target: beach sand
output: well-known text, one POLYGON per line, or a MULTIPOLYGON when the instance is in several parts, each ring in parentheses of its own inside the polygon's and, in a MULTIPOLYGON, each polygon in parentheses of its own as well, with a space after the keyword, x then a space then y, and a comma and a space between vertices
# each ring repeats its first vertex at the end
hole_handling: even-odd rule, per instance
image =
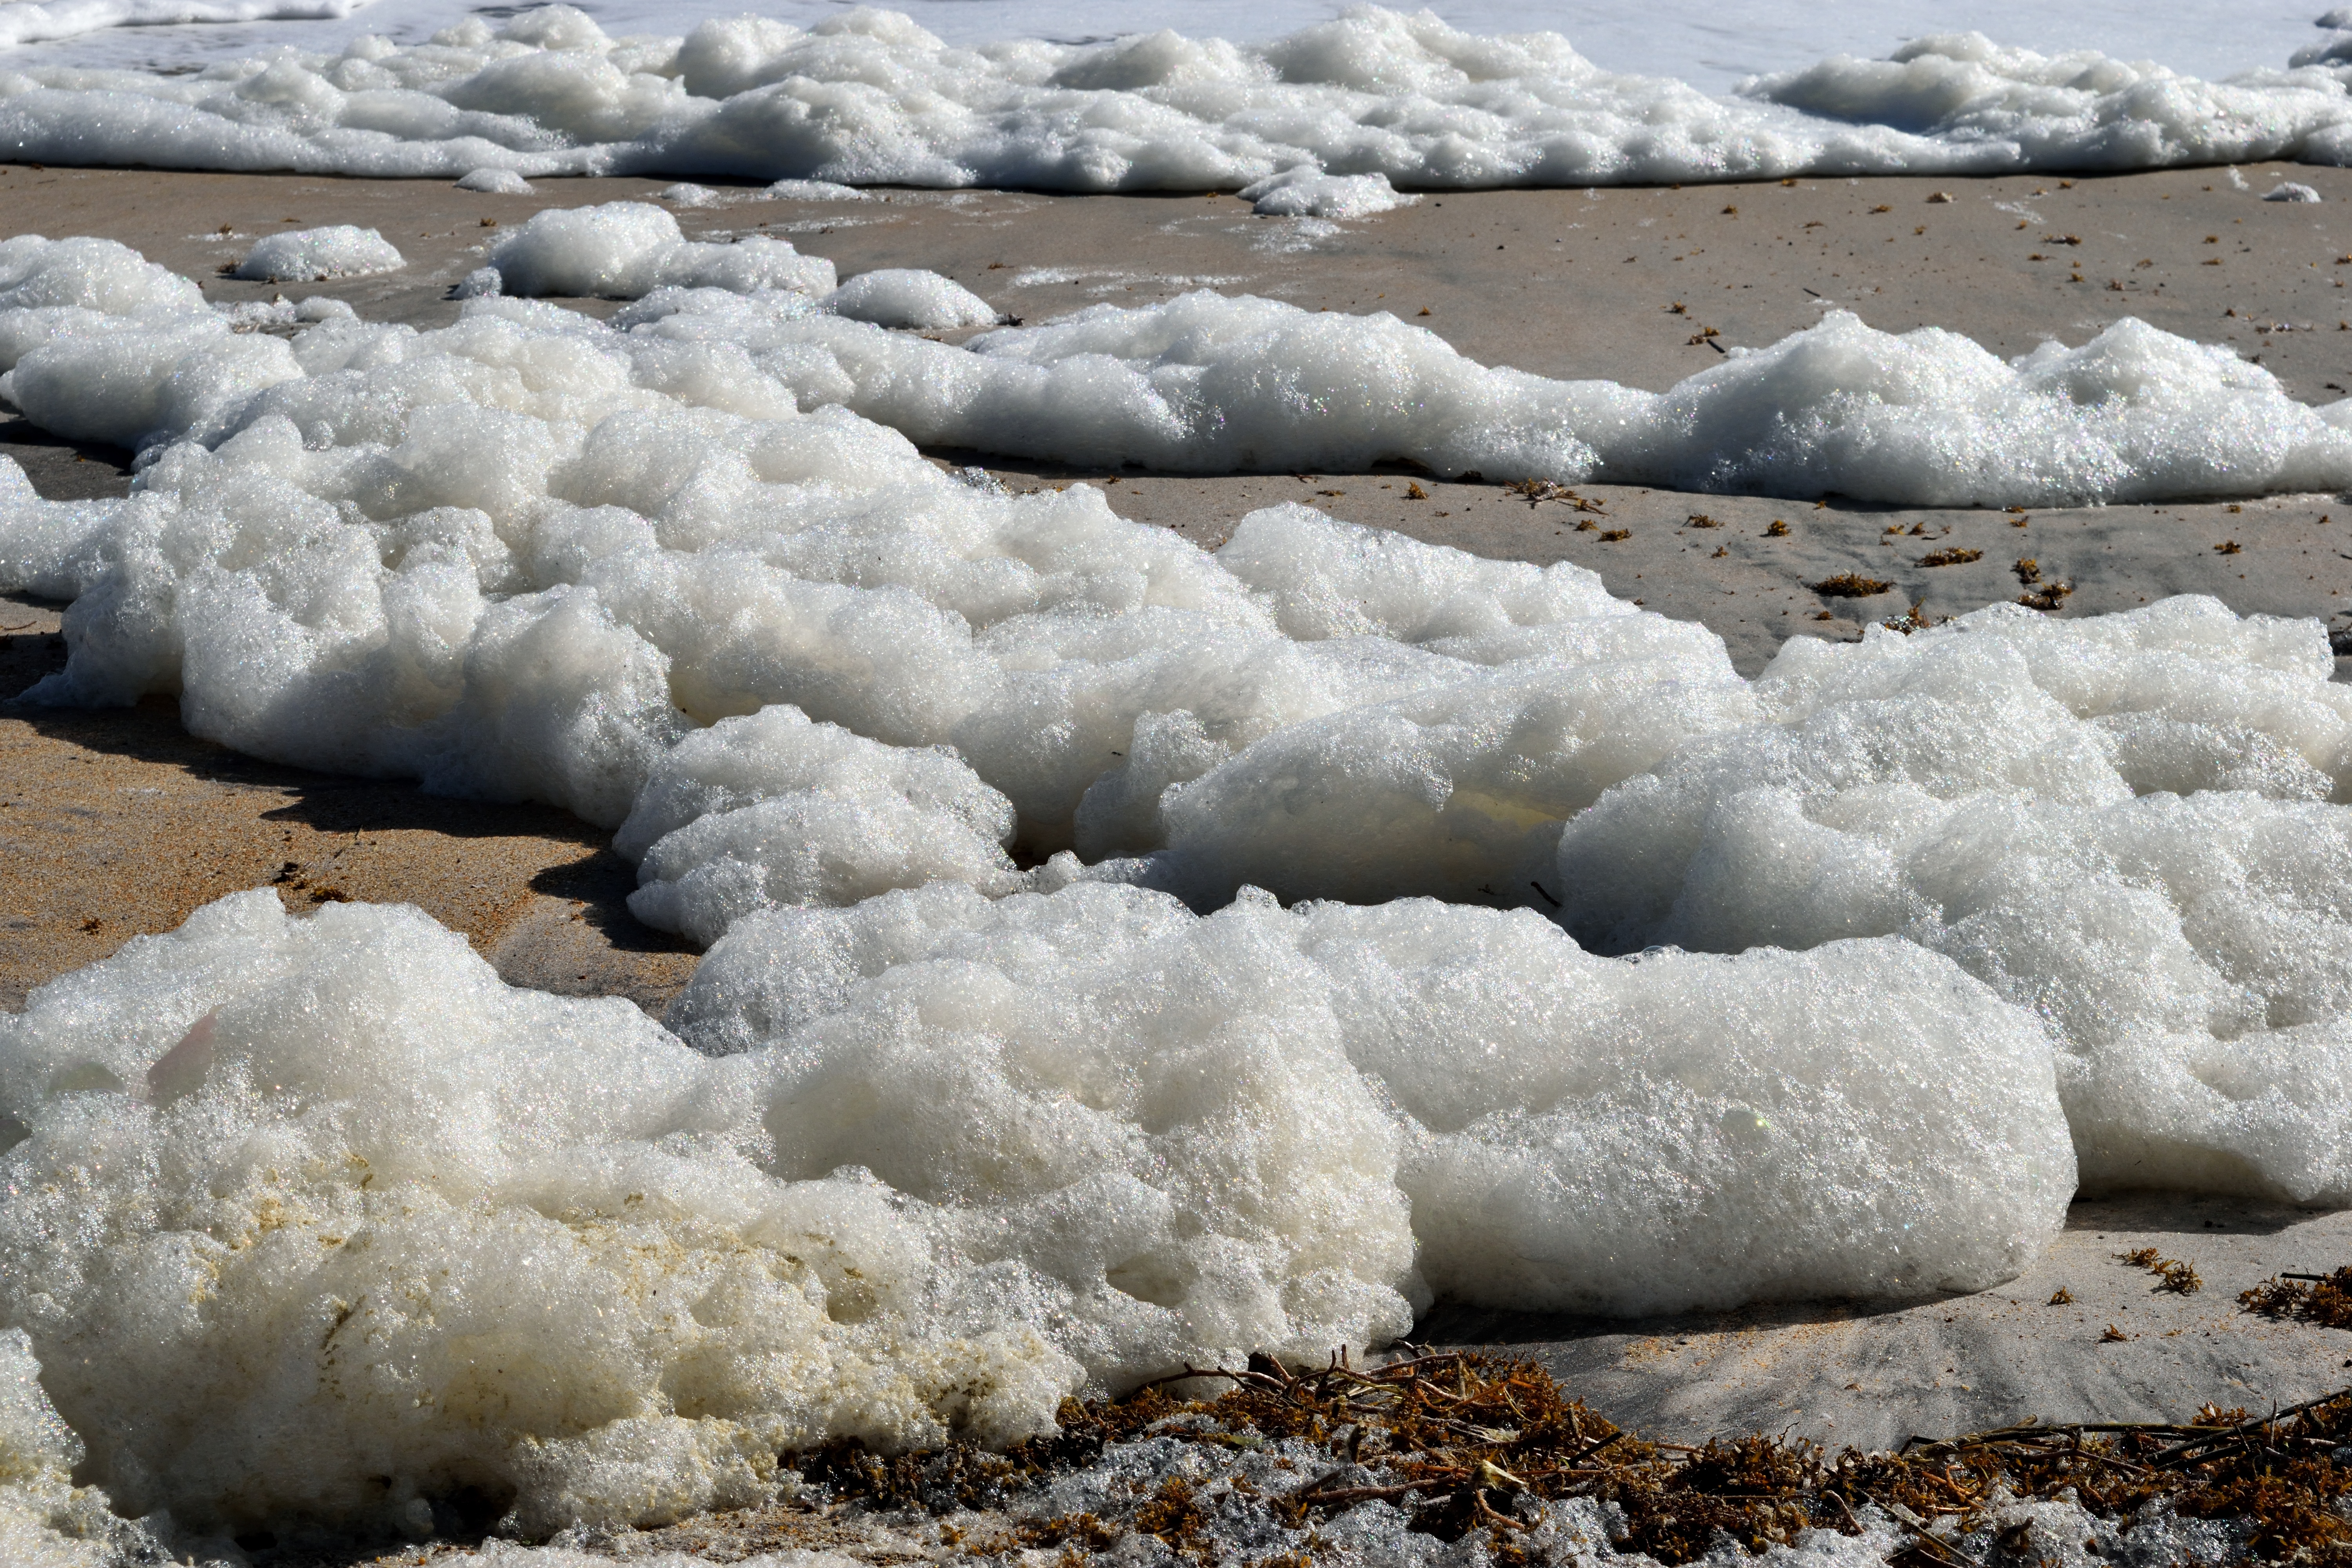
MULTIPOLYGON (((1941 325, 2012 355, 2052 335, 2076 344, 2124 314, 2257 357, 2301 399, 2324 402, 2352 384, 2350 171, 2251 167, 2075 179, 1818 181, 1676 189, 1449 193, 1367 221, 1326 226, 1256 218, 1234 197, 1052 197, 1027 194, 895 192, 865 203, 772 202, 750 190, 679 216, 689 234, 780 232, 851 274, 881 265, 932 268, 1032 321, 1098 302, 1145 303, 1198 286, 1343 310, 1394 310, 1483 362, 1660 389, 1716 360, 1717 345, 1768 344, 1840 304, 1888 331, 1941 325), (2323 205, 2264 204, 2254 194, 2287 176, 2320 189, 2323 205)), ((2137 1195, 2076 1203, 2068 1228, 2028 1275, 1999 1290, 1895 1310, 1786 1305, 1636 1325, 1531 1318, 1438 1305, 1420 1337, 1538 1356, 1612 1417, 1674 1437, 1759 1428, 1867 1447, 2039 1414, 2047 1420, 2184 1417, 2205 1401, 2259 1408, 2352 1383, 2352 1334, 2243 1317, 2235 1292, 2281 1268, 2318 1272, 2352 1260, 2352 1219, 2252 1200, 2137 1195), (2205 1289, 2172 1296, 2112 1254, 2145 1245, 2198 1266, 2205 1289)), ((1397 472, 1192 478, 1075 469, 944 451, 940 462, 984 464, 1013 487, 1098 483, 1116 510, 1213 546, 1251 509, 1285 500, 1498 558, 1580 562, 1617 594, 1717 629, 1752 675, 1789 635, 1854 638, 1867 623, 1913 612, 1934 619, 2019 596, 2021 571, 2074 586, 2062 614, 2101 613, 2183 591, 2213 594, 2239 611, 2352 619, 2352 506, 2342 496, 2033 511, 1918 510, 1584 485, 1575 503, 1397 472), (1809 585, 1848 571, 1888 584, 1864 598, 1826 597, 1809 585), (1921 557, 1954 548, 1981 552, 1972 563, 1928 567, 1921 557)), ((691 973, 695 955, 626 915, 632 875, 596 831, 555 809, 434 799, 405 784, 331 778, 255 762, 185 737, 168 701, 105 713, 0 708, 0 1005, 232 889, 274 884, 296 909, 334 898, 413 901, 467 935, 509 980, 564 992, 626 994, 656 1013, 691 973)), ((345 298, 368 317, 436 326, 457 317, 446 293, 496 236, 540 207, 652 195, 652 180, 542 181, 536 197, 479 196, 437 184, 16 167, 0 174, 9 231, 118 237, 234 303, 280 291, 214 276, 263 232, 340 222, 379 227, 410 259, 404 272, 284 290, 345 298)), ((128 454, 61 443, 9 418, 0 444, 53 499, 124 493, 128 454)), ((0 602, 0 697, 61 662, 58 605, 0 602)))

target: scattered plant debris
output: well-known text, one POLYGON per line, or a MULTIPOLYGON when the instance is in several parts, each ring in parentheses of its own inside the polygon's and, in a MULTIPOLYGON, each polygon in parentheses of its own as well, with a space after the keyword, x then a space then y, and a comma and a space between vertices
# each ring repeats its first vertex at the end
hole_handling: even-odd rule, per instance
POLYGON ((2216 553, 2223 555, 2232 555, 2242 552, 2242 547, 2239 542, 2233 540, 2227 540, 2214 545, 2213 549, 2216 553))
POLYGON ((2284 1273, 2241 1293, 2238 1299, 2242 1310, 2276 1320, 2294 1320, 2329 1328, 2352 1329, 2352 1267, 2342 1267, 2326 1275, 2284 1273))
POLYGON ((2017 601, 2030 607, 2047 612, 2055 611, 2073 591, 2072 584, 2043 582, 2036 557, 2024 557, 2014 562, 2011 568, 2021 586, 2029 590, 2017 601))
POLYGON ((2074 1304, 2075 1299, 2070 1289, 2062 1285, 2053 1293, 2047 1304, 2053 1306, 2061 1306, 2074 1304))
POLYGON ((2182 1260, 2164 1258, 2154 1247, 2146 1247, 2115 1255, 2117 1259, 2130 1266, 2146 1269, 2158 1277, 2158 1289, 2182 1294, 2192 1294, 2201 1289, 2202 1282, 2192 1264, 2182 1260))
POLYGON ((1764 531, 1766 537, 1788 537, 1790 531, 1786 522, 1781 520, 1774 519, 1764 531))
POLYGON ((1833 574, 1817 583, 1807 584, 1812 591, 1825 597, 1843 598, 1856 598, 1873 596, 1888 591, 1893 585, 1886 582, 1863 576, 1851 570, 1833 574))
MULTIPOLYGON (((1727 1542, 1748 1552, 1795 1544, 1808 1530, 1859 1535, 1869 1510, 1911 1533, 1896 1562, 1914 1567, 1967 1562, 1949 1542, 1957 1531, 2032 1529, 1998 1519, 2019 1501, 2073 1500, 2096 1519, 2126 1521, 2147 1510, 2231 1523, 2255 1561, 2343 1562, 2352 1550, 2352 1473, 2333 1458, 2352 1437, 2352 1389, 2262 1416, 2205 1405, 2191 1422, 2024 1423, 1938 1440, 1913 1437, 1894 1452, 1829 1451, 1807 1440, 1755 1436, 1691 1446, 1647 1439, 1620 1428, 1570 1395, 1535 1363, 1406 1347, 1407 1358, 1383 1365, 1296 1371, 1259 1355, 1244 1370, 1185 1368, 1118 1401, 1065 1402, 1058 1432, 996 1455, 961 1447, 880 1457, 852 1438, 781 1458, 800 1474, 810 1503, 946 1513, 1005 1506, 1120 1444, 1160 1438, 1235 1455, 1321 1449, 1329 1463, 1299 1465, 1297 1484, 1279 1492, 1244 1479, 1160 1479, 1112 1518, 1080 1512, 1013 1521, 1013 1545, 1091 1554, 1120 1545, 1183 1564, 1221 1562, 1221 1520, 1244 1504, 1286 1530, 1308 1530, 1362 1503, 1390 1503, 1415 1531, 1448 1542, 1482 1531, 1498 1563, 1523 1561, 1515 1545, 1549 1502, 1584 1497, 1612 1507, 1612 1546, 1679 1566, 1719 1554, 1727 1542), (1173 1391, 1213 1382, 1232 1385, 1215 1399, 1184 1400, 1173 1391)), ((2110 1324, 2102 1342, 2131 1338, 2110 1324)))
POLYGON ((1962 547, 1948 547, 1932 552, 1917 560, 1916 564, 1921 567, 1936 567, 1969 563, 1981 559, 1983 553, 1982 550, 1962 547))

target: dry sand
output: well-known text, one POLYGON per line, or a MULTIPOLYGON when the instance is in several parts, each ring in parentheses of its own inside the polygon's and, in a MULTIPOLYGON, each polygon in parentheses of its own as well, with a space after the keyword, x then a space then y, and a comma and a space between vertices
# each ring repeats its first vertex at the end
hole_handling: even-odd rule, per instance
MULTIPOLYGON (((625 994, 657 1015, 690 975, 698 956, 676 938, 638 925, 625 909, 635 873, 610 849, 607 835, 555 808, 432 798, 407 784, 324 775, 255 761, 184 733, 174 703, 153 698, 131 710, 91 711, 0 705, 0 1005, 14 1011, 33 984, 109 954, 131 936, 175 929, 197 905, 239 889, 271 885, 299 912, 332 900, 410 901, 468 937, 510 982, 569 994, 625 994)), ((11 696, 65 660, 57 605, 0 596, 0 694, 11 696)))
MULTIPOLYGON (((2299 397, 2322 402, 2351 385, 2352 171, 2248 168, 2254 191, 2289 174, 2328 198, 2321 206, 2262 203, 2223 170, 2078 179, 1806 181, 1786 185, 1448 194, 1374 219, 1324 228, 1253 217, 1236 199, 896 192, 868 203, 779 203, 754 196, 679 215, 689 233, 780 232, 851 274, 878 266, 927 266, 1029 320, 1208 286, 1339 310, 1394 309, 1483 362, 1661 388, 1712 361, 1701 327, 1723 344, 1771 342, 1838 302, 1885 330, 1939 324, 2014 354, 2052 335, 2077 343, 2125 313, 2258 357, 2299 397)), ((2279 1268, 2318 1272, 2352 1260, 2352 1219, 2253 1201, 2140 1196, 2076 1204, 2067 1230, 2029 1275, 2002 1289, 1895 1310, 1782 1306, 1628 1326, 1436 1308, 1422 1337, 1534 1353, 1613 1417, 1671 1436, 1758 1428, 1868 1445, 2038 1414, 2049 1419, 2183 1417, 2206 1400, 2259 1407, 2352 1383, 2352 1334, 2244 1318, 2234 1293, 2279 1268), (2168 1295, 2111 1255, 2143 1245, 2196 1263, 2207 1284, 2196 1296, 2168 1295)), ((404 785, 325 777, 255 763, 186 738, 168 703, 109 713, 0 710, 0 1005, 227 889, 274 883, 295 908, 332 897, 413 900, 468 935, 510 980, 563 991, 627 994, 657 1012, 695 959, 626 916, 630 874, 593 830, 554 809, 436 800, 404 785)), ((2210 592, 2240 610, 2352 620, 2352 504, 2341 497, 2032 512, 1894 510, 1584 486, 1589 510, 1487 488, 1382 474, 1186 478, 1078 470, 943 451, 942 462, 983 462, 1014 487, 1096 482, 1118 510, 1213 546, 1250 508, 1285 500, 1496 557, 1588 564, 1618 594, 1717 629, 1751 674, 1790 634, 1843 637, 1909 609, 1935 617, 2018 596, 2018 561, 2076 587, 2064 614, 2100 613, 2179 592, 2210 592), (1867 599, 1824 598, 1806 585, 1850 570, 1890 584, 1867 599), (1982 552, 1976 563, 1927 568, 1919 558, 1953 546, 1982 552)), ((439 325, 457 313, 446 294, 503 226, 543 207, 653 195, 650 180, 543 181, 535 198, 468 195, 446 184, 15 167, 0 170, 5 232, 109 235, 194 277, 223 302, 277 291, 213 276, 266 231, 344 221, 378 227, 410 258, 403 273, 290 289, 344 297, 368 317, 439 325)), ((126 453, 59 443, 8 419, 0 444, 51 498, 123 493, 126 453)), ((14 693, 62 658, 55 605, 0 602, 0 698, 14 693)))

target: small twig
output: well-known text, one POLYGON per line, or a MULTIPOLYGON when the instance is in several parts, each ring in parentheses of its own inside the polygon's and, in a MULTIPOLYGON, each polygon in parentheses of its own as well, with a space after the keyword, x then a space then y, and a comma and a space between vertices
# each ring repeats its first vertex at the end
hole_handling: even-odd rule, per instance
POLYGON ((1592 1443, 1590 1447, 1583 1449, 1568 1461, 1570 1466, 1584 1464, 1596 1458, 1599 1454, 1626 1436, 1626 1432, 1620 1430, 1592 1443))
POLYGON ((1187 1363, 1181 1371, 1153 1379, 1139 1385, 1139 1389, 1160 1386, 1193 1378, 1225 1378, 1240 1385, 1259 1386, 1278 1393, 1286 1391, 1286 1384, 1265 1373, 1253 1371, 1236 1372, 1223 1368, 1199 1369, 1187 1363))
POLYGON ((2283 1419, 2352 1396, 2352 1389, 2337 1391, 2273 1414, 2266 1417, 2254 1418, 2210 1436, 2196 1438, 2158 1454, 2149 1460, 2150 1467, 2159 1469, 2170 1468, 2194 1451, 2216 1447, 2274 1424, 2283 1419))
POLYGON ((1514 1532, 1523 1532, 1529 1527, 1524 1523, 1502 1514, 1494 1509, 1486 1500, 1484 1489, 1475 1489, 1471 1493, 1475 1511, 1483 1518, 1514 1532))
POLYGON ((1898 1455, 1909 1454, 1913 1444, 1922 1445, 1922 1452, 1980 1447, 2004 1439, 2066 1434, 2142 1431, 2185 1434, 2206 1429, 2158 1422, 2112 1423, 2084 1423, 2021 1425, 1941 1439, 1929 1439, 1914 1434, 1896 1451, 1898 1455))
POLYGON ((1914 1534, 1923 1547, 1929 1548, 1942 1562, 1963 1566, 1965 1562, 1947 1544, 1927 1531, 1916 1514, 1899 1503, 1888 1504, 1865 1492, 1864 1497, 1914 1534))
POLYGON ((1351 1464, 1337 1468, 1290 1493, 1293 1501, 1301 1500, 1320 1490, 1355 1467, 1351 1464))

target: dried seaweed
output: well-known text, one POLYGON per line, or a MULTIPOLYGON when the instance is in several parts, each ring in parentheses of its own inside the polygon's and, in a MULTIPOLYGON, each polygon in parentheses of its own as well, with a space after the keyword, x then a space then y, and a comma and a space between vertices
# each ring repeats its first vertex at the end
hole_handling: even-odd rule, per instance
POLYGON ((2239 1294, 2241 1310, 2276 1320, 2300 1321, 2325 1327, 2352 1330, 2352 1267, 2343 1267, 2326 1275, 2284 1273, 2239 1294))
POLYGON ((2186 1261, 2163 1258, 2156 1248, 2147 1247, 2116 1255, 2118 1260, 2133 1267, 2145 1268, 2158 1278, 2158 1289, 2181 1294, 2193 1294, 2201 1289, 2202 1281, 2193 1265, 2186 1261))
MULTIPOLYGON (((1829 1451, 1807 1440, 1757 1436, 1680 1446, 1628 1434, 1569 1394, 1537 1363, 1471 1353, 1423 1352, 1378 1366, 1295 1370, 1259 1356, 1244 1370, 1186 1368, 1119 1401, 1066 1402, 1059 1435, 994 1456, 957 1450, 881 1458, 847 1443, 784 1459, 838 1499, 932 1510, 993 1504, 1115 1444, 1149 1436, 1249 1449, 1282 1440, 1323 1448, 1331 1461, 1265 1504, 1296 1527, 1379 1500, 1400 1509, 1413 1529, 1447 1541, 1485 1531, 1499 1562, 1517 1562, 1512 1542, 1538 1514, 1531 1500, 1587 1497, 1615 1504, 1624 1532, 1612 1543, 1674 1565, 1698 1561, 1727 1537, 1751 1552, 1794 1542, 1809 1528, 1861 1533, 1860 1512, 1872 1507, 1912 1533, 1905 1563, 1959 1562, 1930 1528, 1947 1518, 1972 1531, 2017 1500, 2069 1497, 2096 1517, 2122 1519, 2158 1503, 2182 1517, 2236 1521, 2256 1559, 2352 1564, 2352 1476, 2332 1457, 2352 1439, 2352 1389, 2263 1416, 2206 1406, 2191 1423, 2024 1423, 1937 1441, 1914 1436, 1894 1452, 1829 1451), (1171 1389, 1229 1384, 1215 1399, 1179 1399, 1171 1389)), ((1205 1503, 1188 1482, 1170 1479, 1121 1521, 1063 1515, 1020 1526, 1024 1544, 1100 1552, 1129 1534, 1153 1535, 1184 1561, 1211 1562, 1217 1549, 1205 1503)), ((2331 1289, 2352 1290, 2349 1268, 2328 1278, 2331 1289)))

